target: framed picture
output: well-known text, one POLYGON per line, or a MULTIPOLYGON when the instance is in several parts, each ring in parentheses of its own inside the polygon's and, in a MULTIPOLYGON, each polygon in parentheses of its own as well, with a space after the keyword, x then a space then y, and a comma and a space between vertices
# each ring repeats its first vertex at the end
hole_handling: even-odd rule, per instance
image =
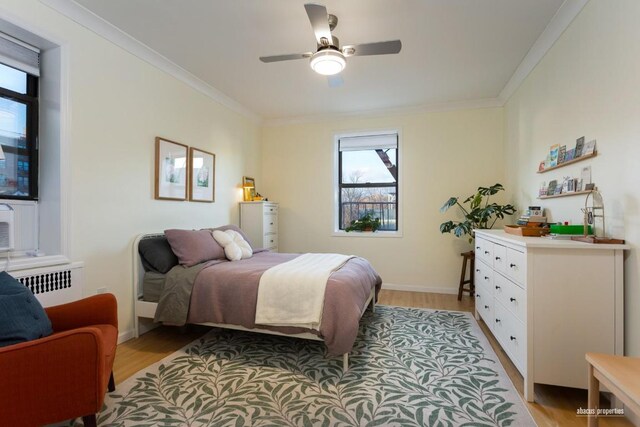
POLYGON ((190 172, 190 183, 189 200, 199 202, 215 202, 215 154, 191 147, 189 156, 190 172))
POLYGON ((156 162, 155 169, 155 198, 167 200, 187 200, 188 154, 188 146, 156 136, 156 143, 155 158, 156 162))
POLYGON ((246 201, 252 201, 255 196, 255 179, 250 177, 244 176, 243 179, 243 200, 246 201))

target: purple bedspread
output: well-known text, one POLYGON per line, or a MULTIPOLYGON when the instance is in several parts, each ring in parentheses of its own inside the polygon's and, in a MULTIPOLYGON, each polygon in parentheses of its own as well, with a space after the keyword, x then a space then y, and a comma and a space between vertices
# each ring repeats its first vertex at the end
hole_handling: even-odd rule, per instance
MULTIPOLYGON (((259 282, 262 273, 272 266, 292 260, 300 254, 261 252, 248 259, 234 262, 224 262, 206 267, 196 277, 191 297, 188 319, 188 323, 200 323, 207 322, 238 325, 248 328, 255 328, 255 314, 259 282)), ((256 325, 263 329, 268 329, 289 334, 305 332, 313 332, 324 340, 331 355, 347 353, 352 349, 358 331, 360 318, 366 307, 366 303, 371 291, 375 287, 377 297, 382 281, 369 262, 361 258, 352 258, 342 268, 331 275, 326 286, 324 308, 320 331, 294 327, 275 327, 256 325)))

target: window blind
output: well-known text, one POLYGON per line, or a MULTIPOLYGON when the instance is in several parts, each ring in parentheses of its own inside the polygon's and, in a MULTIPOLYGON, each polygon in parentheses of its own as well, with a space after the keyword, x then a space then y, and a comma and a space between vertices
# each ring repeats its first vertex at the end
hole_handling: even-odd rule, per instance
POLYGON ((40 72, 39 64, 40 50, 37 48, 1 32, 0 33, 0 62, 4 64, 32 75, 39 76, 40 72))
POLYGON ((342 137, 339 141, 339 151, 359 151, 364 150, 387 149, 393 149, 398 147, 397 134, 382 134, 380 135, 361 136, 351 137, 342 137))

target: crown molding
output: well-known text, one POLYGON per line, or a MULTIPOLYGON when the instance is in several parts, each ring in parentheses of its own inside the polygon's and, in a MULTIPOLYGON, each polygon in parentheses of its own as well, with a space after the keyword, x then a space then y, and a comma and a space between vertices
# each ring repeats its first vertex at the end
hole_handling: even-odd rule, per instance
POLYGON ((519 65, 510 79, 500 93, 498 97, 503 104, 507 102, 537 65, 543 58, 561 36, 588 2, 590 0, 565 0, 545 29, 532 46, 519 65))
POLYGON ((360 118, 364 119, 369 118, 398 116, 431 112, 440 112, 501 107, 505 104, 498 98, 486 98, 486 99, 419 105, 417 106, 394 108, 356 111, 291 117, 268 119, 264 119, 262 125, 269 127, 281 126, 314 122, 331 121, 346 119, 360 118))
POLYGON ((142 60, 163 71, 231 110, 244 116, 259 125, 262 121, 262 117, 255 113, 162 55, 87 9, 73 1, 65 0, 39 0, 44 4, 75 22, 123 49, 142 60))

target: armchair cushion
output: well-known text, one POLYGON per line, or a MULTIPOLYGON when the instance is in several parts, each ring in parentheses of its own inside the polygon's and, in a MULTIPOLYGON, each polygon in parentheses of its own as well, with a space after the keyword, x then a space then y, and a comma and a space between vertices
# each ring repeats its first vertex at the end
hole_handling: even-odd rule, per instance
POLYGON ((29 289, 5 272, 0 272, 0 347, 45 337, 52 334, 52 325, 44 309, 29 289))

